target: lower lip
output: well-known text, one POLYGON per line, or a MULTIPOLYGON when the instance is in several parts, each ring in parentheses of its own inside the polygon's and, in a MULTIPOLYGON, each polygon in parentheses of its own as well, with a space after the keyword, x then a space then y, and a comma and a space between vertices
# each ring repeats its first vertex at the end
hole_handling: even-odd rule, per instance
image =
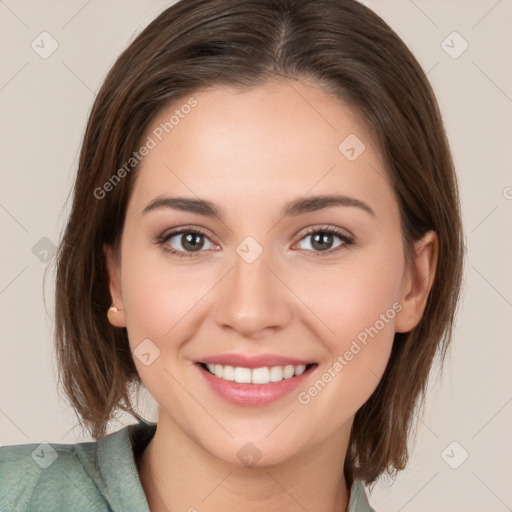
POLYGON ((282 398, 289 394, 303 383, 309 376, 316 366, 312 366, 300 375, 288 379, 284 379, 278 382, 271 382, 267 384, 247 384, 224 380, 213 375, 205 369, 200 364, 196 364, 197 368, 213 391, 229 402, 238 405, 256 406, 269 404, 282 398))

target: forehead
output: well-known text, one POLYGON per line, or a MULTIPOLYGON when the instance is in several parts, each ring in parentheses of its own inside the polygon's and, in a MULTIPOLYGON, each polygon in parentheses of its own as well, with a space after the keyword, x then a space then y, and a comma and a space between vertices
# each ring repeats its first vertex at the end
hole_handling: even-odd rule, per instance
POLYGON ((393 200, 393 192, 386 174, 381 156, 359 114, 335 96, 327 94, 311 83, 285 80, 242 90, 225 87, 213 87, 198 91, 164 108, 150 123, 143 138, 143 142, 151 140, 152 148, 141 161, 132 198, 139 210, 157 195, 168 194, 194 196, 226 203, 243 200, 244 205, 260 208, 274 200, 281 205, 290 197, 338 192, 355 196, 363 196, 370 201, 393 200))

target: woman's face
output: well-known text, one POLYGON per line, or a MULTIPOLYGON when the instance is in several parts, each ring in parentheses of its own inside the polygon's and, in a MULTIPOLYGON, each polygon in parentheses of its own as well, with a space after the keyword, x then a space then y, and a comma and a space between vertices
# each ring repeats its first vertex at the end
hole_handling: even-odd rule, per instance
POLYGON ((158 113, 141 141, 149 148, 143 156, 126 214, 119 267, 109 254, 112 296, 120 311, 111 322, 126 326, 137 369, 146 388, 160 405, 159 422, 174 426, 201 448, 223 460, 239 464, 260 458, 259 465, 286 461, 303 451, 348 438, 354 415, 374 391, 387 365, 395 331, 406 330, 407 296, 410 286, 401 235, 398 205, 377 148, 357 113, 311 84, 283 81, 240 92, 226 88, 207 88, 158 113))

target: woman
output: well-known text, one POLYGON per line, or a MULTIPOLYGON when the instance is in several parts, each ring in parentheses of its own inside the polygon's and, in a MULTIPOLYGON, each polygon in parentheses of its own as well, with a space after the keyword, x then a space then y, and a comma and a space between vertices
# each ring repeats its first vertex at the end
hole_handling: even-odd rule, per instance
POLYGON ((167 8, 129 45, 110 71, 96 99, 85 134, 74 191, 73 206, 57 257, 55 338, 62 386, 96 443, 20 445, 0 449, 2 510, 245 510, 371 511, 363 484, 372 485, 382 473, 403 470, 407 461, 407 434, 423 395, 434 355, 444 354, 450 341, 462 270, 463 245, 456 177, 437 102, 422 69, 398 36, 371 10, 352 0, 241 0, 187 0, 167 8), (118 410, 138 416, 132 405, 132 388, 143 385, 159 404, 157 424, 140 421, 106 436, 106 425, 118 410))

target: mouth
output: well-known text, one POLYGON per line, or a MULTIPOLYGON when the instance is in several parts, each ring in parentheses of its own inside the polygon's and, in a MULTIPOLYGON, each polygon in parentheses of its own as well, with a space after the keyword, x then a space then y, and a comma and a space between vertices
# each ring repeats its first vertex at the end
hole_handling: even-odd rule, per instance
POLYGON ((265 385, 279 382, 297 377, 312 369, 317 363, 302 364, 300 365, 270 366, 264 366, 256 368, 251 368, 240 366, 235 367, 230 365, 213 364, 200 362, 199 365, 204 370, 214 376, 225 381, 243 384, 265 385))
POLYGON ((236 405, 254 406, 265 405, 285 397, 306 381, 318 365, 317 363, 275 356, 261 356, 252 358, 230 354, 208 358, 196 362, 195 366, 210 389, 227 401, 236 405))

